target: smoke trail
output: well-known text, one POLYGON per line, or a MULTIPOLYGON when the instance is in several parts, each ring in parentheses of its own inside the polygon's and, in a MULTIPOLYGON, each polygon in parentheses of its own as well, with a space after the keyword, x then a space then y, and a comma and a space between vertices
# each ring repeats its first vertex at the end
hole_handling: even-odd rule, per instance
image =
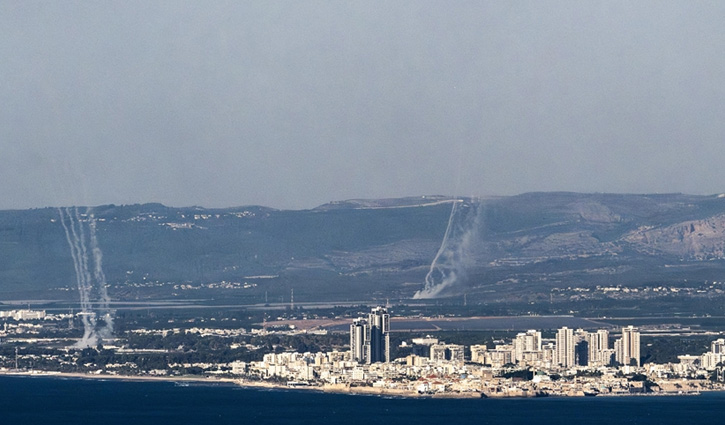
POLYGON ((111 315, 109 306, 110 300, 107 290, 107 284, 105 275, 102 268, 102 252, 99 246, 96 234, 96 220, 91 208, 87 208, 87 215, 89 220, 90 240, 94 263, 94 276, 98 285, 99 298, 100 304, 99 309, 104 319, 105 324, 99 331, 101 338, 110 338, 113 332, 113 320, 111 315))
POLYGON ((445 272, 440 268, 438 263, 441 256, 448 247, 448 242, 451 232, 453 221, 459 202, 458 200, 454 200, 452 205, 446 230, 440 247, 430 266, 430 268, 425 278, 425 291, 430 291, 435 285, 433 274, 434 272, 438 272, 442 280, 445 280, 445 272))
POLYGON ((472 207, 468 212, 460 212, 461 207, 465 204, 463 200, 454 200, 445 233, 439 249, 431 264, 430 268, 425 278, 425 287, 414 295, 415 299, 435 298, 441 295, 443 291, 450 288, 458 282, 465 280, 469 266, 472 261, 473 248, 479 240, 480 216, 480 208, 476 209, 472 207))
POLYGON ((80 314, 84 331, 83 338, 75 345, 84 348, 95 344, 95 325, 91 311, 91 307, 89 301, 89 286, 88 275, 84 269, 83 262, 84 249, 82 248, 83 242, 80 236, 81 228, 81 224, 77 217, 76 211, 72 212, 70 208, 64 209, 59 209, 61 220, 71 252, 80 298, 81 311, 80 314), (65 218, 66 214, 68 219, 68 224, 66 225, 65 218))
POLYGON ((88 250, 86 244, 86 233, 77 207, 73 207, 77 226, 79 230, 78 234, 78 238, 81 251, 81 267, 85 290, 85 298, 87 306, 87 318, 90 324, 90 335, 79 343, 80 346, 95 346, 99 339, 97 333, 97 317, 92 305, 91 298, 93 287, 93 279, 89 269, 89 261, 88 250))
POLYGON ((78 269, 80 272, 80 296, 81 310, 80 314, 84 325, 84 334, 82 338, 76 345, 81 348, 95 346, 98 339, 96 335, 96 317, 92 310, 92 305, 90 299, 92 284, 91 277, 88 268, 88 264, 87 251, 85 243, 85 234, 84 230, 77 207, 73 207, 71 215, 71 209, 67 208, 66 212, 69 217, 71 225, 71 233, 74 237, 74 243, 76 251, 76 257, 78 260, 78 269))
POLYGON ((106 279, 102 269, 102 253, 99 247, 96 232, 96 222, 91 208, 86 209, 86 219, 88 227, 87 233, 77 207, 69 208, 58 208, 61 221, 70 249, 76 275, 76 281, 79 291, 81 310, 80 314, 84 330, 83 336, 76 346, 80 348, 93 347, 104 338, 111 337, 113 330, 113 323, 109 307, 110 299, 108 295, 106 279), (102 326, 98 326, 96 311, 93 310, 92 298, 94 285, 97 289, 99 300, 99 312, 104 318, 102 326), (87 245, 87 239, 90 244, 90 251, 87 245), (91 260, 92 262, 93 273, 91 273, 91 260))
MULTIPOLYGON (((63 209, 59 208, 60 221, 63 227, 70 250, 76 277, 76 281, 80 296, 81 313, 87 312, 88 308, 85 287, 79 258, 80 254, 80 249, 77 243, 77 236, 71 215, 68 209, 65 210, 68 216, 69 225, 65 221, 65 215, 63 209)), ((86 341, 92 332, 91 325, 86 314, 81 315, 84 331, 82 341, 86 341)))

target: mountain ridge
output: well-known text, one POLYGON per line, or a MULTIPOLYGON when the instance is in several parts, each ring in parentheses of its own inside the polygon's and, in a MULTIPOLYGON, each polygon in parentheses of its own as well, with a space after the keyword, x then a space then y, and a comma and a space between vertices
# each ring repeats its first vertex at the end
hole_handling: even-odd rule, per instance
MULTIPOLYGON (((409 298, 421 288, 439 250, 458 269, 459 281, 441 296, 483 293, 501 294, 531 290, 547 291, 557 285, 593 286, 620 283, 639 285, 654 281, 677 282, 687 279, 717 279, 725 270, 725 199, 720 195, 654 194, 645 195, 560 192, 532 192, 519 195, 478 198, 433 195, 380 199, 355 199, 324 204, 309 210, 279 210, 262 206, 245 206, 224 208, 168 207, 158 203, 93 206, 110 292, 115 299, 162 299, 198 296, 235 298, 243 302, 258 301, 265 294, 283 298, 294 287, 296 298, 342 300, 360 296, 409 298), (450 254, 440 249, 453 204, 458 206, 452 222, 454 239, 450 254), (182 284, 199 290, 180 289, 182 284)), ((0 211, 0 299, 32 296, 73 298, 75 278, 68 245, 58 219, 58 208, 0 211)), ((79 221, 89 221, 85 207, 78 207, 79 221)))

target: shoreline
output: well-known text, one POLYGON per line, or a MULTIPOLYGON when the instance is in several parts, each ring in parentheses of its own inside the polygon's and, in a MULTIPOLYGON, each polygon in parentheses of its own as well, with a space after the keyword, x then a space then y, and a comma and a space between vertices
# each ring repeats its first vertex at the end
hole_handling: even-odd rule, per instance
MULTIPOLYGON (((339 384, 325 384, 321 386, 311 385, 291 385, 266 381, 248 380, 241 378, 236 378, 205 376, 151 376, 119 375, 29 370, 0 370, 0 376, 35 377, 92 380, 104 381, 111 380, 130 382, 166 382, 178 384, 217 384, 238 386, 242 388, 290 391, 311 391, 320 393, 403 398, 416 399, 424 398, 433 399, 501 399, 550 398, 593 398, 583 395, 569 395, 549 394, 536 396, 532 395, 490 394, 483 392, 460 392, 420 393, 412 390, 383 388, 378 388, 370 386, 350 386, 339 384)), ((696 392, 681 392, 625 393, 613 394, 599 393, 596 397, 608 398, 612 397, 673 396, 684 396, 688 397, 706 392, 724 392, 721 390, 705 390, 696 392)))
POLYGON ((96 380, 112 380, 132 382, 163 382, 186 383, 212 383, 233 384, 238 385, 238 380, 230 378, 198 377, 188 375, 180 376, 151 376, 123 375, 97 374, 73 372, 37 371, 38 370, 28 371, 0 370, 0 376, 6 376, 64 378, 70 378, 96 380))
POLYGON ((339 385, 325 385, 321 386, 305 385, 291 385, 266 381, 246 380, 242 378, 228 378, 184 376, 144 376, 97 374, 74 372, 64 372, 29 370, 16 371, 12 370, 0 370, 0 376, 63 378, 94 380, 113 380, 129 382, 157 382, 209 384, 224 384, 233 385, 243 388, 291 391, 310 391, 322 393, 356 395, 409 398, 459 398, 464 399, 481 398, 480 393, 456 393, 422 394, 408 390, 368 387, 364 386, 354 387, 339 385))

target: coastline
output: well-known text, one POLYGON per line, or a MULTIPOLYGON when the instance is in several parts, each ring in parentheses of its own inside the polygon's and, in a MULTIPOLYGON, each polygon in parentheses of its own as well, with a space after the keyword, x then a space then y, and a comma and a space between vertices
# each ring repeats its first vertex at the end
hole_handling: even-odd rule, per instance
MULTIPOLYGON (((465 392, 452 392, 420 393, 416 391, 403 389, 381 388, 369 386, 351 386, 343 384, 325 384, 321 386, 311 385, 292 385, 274 382, 221 377, 184 375, 180 376, 152 376, 120 375, 28 370, 7 370, 0 370, 0 376, 35 377, 94 380, 113 380, 129 382, 167 382, 185 386, 189 384, 218 384, 238 386, 242 388, 293 391, 297 390, 336 394, 377 396, 384 397, 444 399, 480 399, 484 398, 499 399, 547 397, 560 398, 571 398, 586 397, 582 394, 549 394, 507 393, 465 392)), ((694 392, 665 392, 639 393, 599 393, 596 397, 631 397, 654 396, 689 396, 698 395, 702 392, 718 392, 723 390, 705 390, 694 392)))
POLYGON ((312 386, 305 385, 291 386, 285 384, 266 381, 247 380, 240 378, 199 377, 186 375, 182 376, 147 376, 125 375, 96 374, 73 372, 63 372, 30 370, 0 370, 0 376, 36 377, 97 380, 113 380, 131 382, 167 382, 181 384, 225 384, 238 386, 244 388, 284 390, 294 390, 313 391, 323 393, 330 393, 358 395, 389 396, 411 398, 480 398, 480 393, 461 393, 421 394, 413 391, 383 388, 367 387, 363 386, 357 387, 351 387, 343 385, 334 385, 312 386))
POLYGON ((180 376, 148 376, 126 375, 96 374, 73 372, 39 371, 35 370, 31 371, 0 370, 0 376, 46 377, 53 378, 53 377, 98 380, 114 380, 132 382, 162 382, 185 383, 215 383, 238 384, 238 380, 230 378, 198 377, 188 375, 180 376))

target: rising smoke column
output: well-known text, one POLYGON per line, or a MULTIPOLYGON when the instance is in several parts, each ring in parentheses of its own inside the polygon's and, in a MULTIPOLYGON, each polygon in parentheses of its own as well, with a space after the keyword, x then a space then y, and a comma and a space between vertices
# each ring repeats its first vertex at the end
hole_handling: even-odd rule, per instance
POLYGON ((440 247, 430 266, 429 270, 425 278, 425 287, 414 295, 415 299, 437 298, 444 290, 453 286, 466 278, 467 270, 471 264, 474 245, 479 242, 480 214, 480 209, 464 203, 464 200, 453 200, 447 227, 440 247))
POLYGON ((113 331, 113 319, 110 310, 110 298, 108 294, 106 278, 102 268, 102 252, 99 246, 96 234, 96 220, 91 208, 87 208, 87 214, 89 221, 91 251, 93 256, 94 270, 94 275, 97 285, 99 300, 99 311, 104 319, 104 325, 98 331, 101 338, 111 338, 113 331))
POLYGON ((109 305, 110 300, 107 293, 105 276, 102 270, 102 253, 98 245, 96 234, 96 223, 91 208, 86 209, 86 218, 88 230, 88 236, 77 207, 59 208, 60 218, 70 250, 76 276, 76 281, 79 292, 81 309, 80 313, 84 330, 83 336, 76 346, 80 348, 93 347, 104 338, 109 338, 112 333, 113 322, 110 314, 109 305), (97 290, 99 310, 94 312, 92 299, 94 287, 97 290), (98 312, 104 317, 103 325, 99 326, 97 319, 98 312), (93 273, 89 270, 92 262, 93 273), (90 250, 87 248, 90 243, 90 250))
POLYGON ((80 313, 84 330, 83 338, 76 345, 79 347, 86 347, 95 345, 97 338, 95 335, 95 318, 92 314, 89 299, 90 288, 89 275, 83 265, 85 261, 83 258, 85 250, 82 246, 84 242, 80 235, 80 229, 81 223, 77 220, 78 216, 77 209, 68 207, 64 209, 60 208, 59 211, 61 221, 70 249, 73 262, 80 299, 81 312, 80 313), (66 214, 68 222, 66 225, 66 214))

